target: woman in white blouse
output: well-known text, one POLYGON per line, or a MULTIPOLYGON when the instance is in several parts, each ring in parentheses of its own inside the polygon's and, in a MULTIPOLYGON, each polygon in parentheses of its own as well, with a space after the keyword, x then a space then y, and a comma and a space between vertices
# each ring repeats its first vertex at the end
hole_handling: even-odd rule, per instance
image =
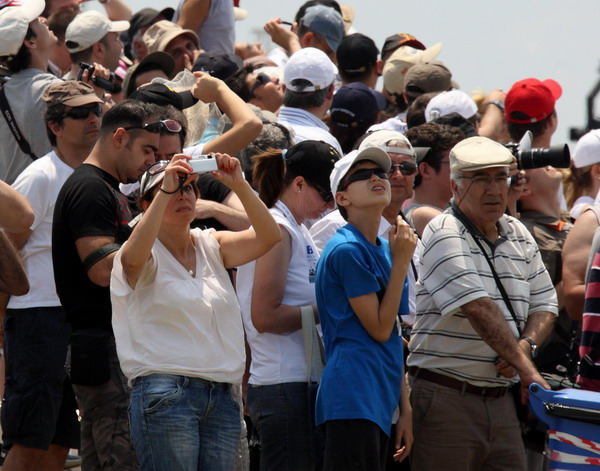
POLYGON ((231 470, 240 435, 239 405, 231 396, 231 384, 241 383, 245 363, 244 339, 239 307, 234 290, 226 270, 258 258, 281 239, 280 231, 267 209, 244 180, 238 160, 223 154, 215 154, 219 170, 212 174, 235 192, 242 202, 253 227, 241 232, 189 229, 195 214, 195 204, 198 194, 188 156, 176 154, 171 161, 157 162, 143 175, 140 184, 140 206, 145 213, 115 258, 111 282, 111 297, 113 305, 113 326, 121 368, 133 386, 129 411, 132 438, 142 470, 231 470))

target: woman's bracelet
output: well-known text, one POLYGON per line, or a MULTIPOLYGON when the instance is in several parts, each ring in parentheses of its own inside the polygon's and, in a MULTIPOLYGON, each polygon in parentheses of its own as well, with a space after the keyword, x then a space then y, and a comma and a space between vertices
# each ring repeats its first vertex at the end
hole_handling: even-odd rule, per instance
POLYGON ((180 189, 178 188, 175 190, 171 192, 167 191, 162 188, 162 186, 159 186, 159 190, 164 193, 170 195, 177 193, 180 189))

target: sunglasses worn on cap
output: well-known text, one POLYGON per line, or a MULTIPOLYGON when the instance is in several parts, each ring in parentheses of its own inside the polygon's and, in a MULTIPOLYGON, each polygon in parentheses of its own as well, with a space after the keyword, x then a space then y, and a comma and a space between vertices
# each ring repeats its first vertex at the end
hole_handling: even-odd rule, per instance
POLYGON ((70 110, 64 114, 64 116, 73 119, 80 120, 87 119, 90 113, 94 113, 97 117, 101 117, 102 113, 101 105, 97 104, 93 106, 84 106, 74 107, 70 110))
MULTIPOLYGON (((143 174, 140 180, 140 194, 143 195, 151 189, 156 181, 153 177, 163 172, 164 172, 170 161, 166 160, 162 160, 154 163, 147 169, 145 174, 143 174)), ((187 177, 185 176, 180 176, 179 178, 180 182, 178 187, 175 191, 169 192, 161 188, 158 189, 167 194, 174 194, 181 191, 182 192, 187 191, 193 186, 189 185, 183 185, 187 177)))
POLYGON ((253 85, 250 90, 250 94, 253 95, 255 90, 259 87, 268 83, 272 80, 271 79, 266 73, 261 72, 257 75, 255 83, 253 85))
POLYGON ((368 180, 374 175, 378 177, 383 180, 388 180, 388 175, 385 171, 378 167, 376 168, 368 168, 359 170, 347 177, 344 183, 343 189, 345 189, 353 182, 359 181, 368 180))
POLYGON ((183 129, 180 123, 174 120, 170 119, 166 119, 152 123, 147 123, 140 126, 135 126, 125 127, 124 130, 138 129, 142 129, 152 133, 159 134, 163 129, 171 133, 178 133, 183 129))
POLYGON ((412 162, 402 162, 398 164, 393 164, 388 172, 388 175, 393 175, 396 171, 400 171, 403 176, 411 176, 417 172, 417 165, 412 162))

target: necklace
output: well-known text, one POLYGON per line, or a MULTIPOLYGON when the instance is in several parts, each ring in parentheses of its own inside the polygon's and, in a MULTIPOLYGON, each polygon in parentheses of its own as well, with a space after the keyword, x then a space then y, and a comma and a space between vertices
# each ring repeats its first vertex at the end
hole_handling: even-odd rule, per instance
MULTIPOLYGON (((189 266, 195 267, 196 256, 194 239, 193 238, 190 233, 190 241, 192 249, 191 254, 192 257, 191 262, 189 266)), ((189 272, 190 276, 194 277, 194 270, 192 269, 188 269, 188 274, 189 272)))

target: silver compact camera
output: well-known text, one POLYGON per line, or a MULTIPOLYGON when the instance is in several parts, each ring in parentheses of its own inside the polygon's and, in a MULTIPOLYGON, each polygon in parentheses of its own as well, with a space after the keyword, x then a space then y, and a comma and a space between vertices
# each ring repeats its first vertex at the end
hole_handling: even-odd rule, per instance
POLYGON ((200 155, 195 158, 188 161, 188 163, 192 168, 192 173, 197 174, 215 171, 219 169, 216 160, 213 155, 206 155, 200 155))

